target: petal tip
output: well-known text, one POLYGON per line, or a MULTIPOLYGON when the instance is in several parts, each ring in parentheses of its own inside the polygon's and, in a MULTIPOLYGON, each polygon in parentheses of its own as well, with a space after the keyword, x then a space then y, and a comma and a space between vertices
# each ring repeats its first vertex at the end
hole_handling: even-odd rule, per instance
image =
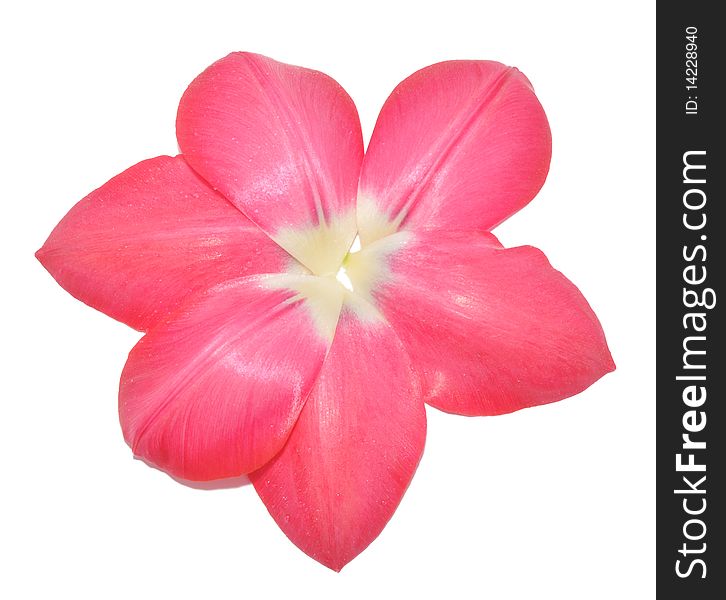
POLYGON ((329 552, 322 553, 308 552, 305 548, 300 548, 311 558, 328 569, 338 573, 364 551, 368 546, 359 549, 331 548, 329 552))
POLYGON ((611 354, 608 349, 604 367, 605 368, 603 376, 615 371, 617 367, 611 354))
POLYGON ((34 257, 45 267, 44 259, 46 254, 45 245, 34 252, 34 257))
POLYGON ((347 561, 335 562, 337 563, 326 564, 322 563, 322 564, 337 573, 340 573, 344 566, 345 566, 351 561, 345 560, 347 561))

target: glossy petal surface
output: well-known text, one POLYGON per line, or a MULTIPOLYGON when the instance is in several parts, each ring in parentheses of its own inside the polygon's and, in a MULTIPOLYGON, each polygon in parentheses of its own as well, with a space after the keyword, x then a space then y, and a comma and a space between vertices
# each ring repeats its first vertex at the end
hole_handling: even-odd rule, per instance
POLYGON ((293 266, 294 260, 248 219, 198 177, 181 157, 163 156, 141 162, 115 177, 75 205, 56 227, 36 256, 60 284, 74 296, 93 307, 139 330, 146 330, 179 306, 186 298, 226 280, 250 274, 282 271, 293 266))
MULTIPOLYGON (((425 401, 444 411, 468 415, 494 415, 563 399, 583 390, 614 368, 601 326, 589 305, 577 288, 550 264, 540 251, 531 247, 504 248, 489 233, 402 232, 366 247, 355 261, 378 265, 383 274, 370 290, 371 298, 395 329, 423 380, 425 401)), ((366 273, 354 263, 349 271, 354 284, 365 287, 359 272, 366 273)))
POLYGON ((295 257, 317 274, 334 272, 355 237, 355 197, 363 150, 359 120, 353 101, 334 80, 320 72, 284 64, 256 54, 233 53, 212 65, 193 81, 182 97, 177 118, 177 135, 181 150, 192 167, 213 186, 258 224, 295 257))
MULTIPOLYGON (((190 480, 207 480, 238 476, 260 467, 282 447, 318 374, 331 337, 318 326, 317 307, 301 293, 301 289, 328 284, 319 278, 281 275, 244 278, 227 282, 196 298, 147 334, 131 352, 122 376, 119 397, 120 418, 125 437, 135 454, 173 475, 190 480)), ((316 290, 334 303, 335 290, 316 290)), ((331 308, 337 318, 343 292, 337 294, 337 306, 331 308)))
POLYGON ((358 210, 359 232, 364 245, 399 229, 489 230, 528 203, 542 186, 549 168, 551 141, 547 119, 527 79, 516 69, 491 61, 450 61, 433 65, 416 72, 398 85, 386 102, 379 116, 363 163, 358 210))
POLYGON ((284 449, 267 466, 249 476, 261 498, 280 527, 295 544, 316 560, 338 571, 364 549, 381 531, 394 512, 413 475, 423 450, 426 429, 425 414, 407 357, 388 325, 370 313, 371 308, 363 306, 349 297, 341 315, 334 341, 319 378, 284 449))

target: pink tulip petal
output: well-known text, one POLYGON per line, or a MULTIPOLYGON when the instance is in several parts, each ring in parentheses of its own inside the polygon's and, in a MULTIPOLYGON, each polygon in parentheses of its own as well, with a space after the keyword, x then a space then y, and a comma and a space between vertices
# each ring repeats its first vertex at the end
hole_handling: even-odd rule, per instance
POLYGON ((415 471, 424 447, 426 424, 424 407, 414 383, 411 367, 400 343, 384 321, 360 317, 355 314, 355 299, 349 296, 341 316, 333 343, 318 380, 282 452, 260 470, 250 474, 250 479, 276 522, 293 543, 317 561, 337 571, 361 552, 377 537, 397 507, 415 471))
POLYGON ((78 299, 139 330, 146 330, 172 311, 188 296, 211 287, 223 281, 249 274, 284 271, 296 262, 256 226, 198 177, 182 159, 163 156, 141 162, 115 177, 75 205, 57 226, 37 254, 38 258, 59 284, 78 299))
POLYGON ((431 232, 400 232, 365 248, 348 267, 354 284, 363 289, 355 262, 384 265, 384 275, 371 287, 370 295, 396 331, 422 377, 426 402, 444 411, 467 415, 493 415, 560 400, 578 393, 615 368, 602 329, 595 314, 577 288, 560 273, 552 268, 543 254, 533 247, 502 248, 493 235, 435 231, 431 232))
POLYGON ((311 276, 276 275, 250 277, 226 282, 193 299, 170 319, 150 331, 131 352, 122 376, 119 398, 120 418, 125 437, 135 454, 174 476, 190 480, 209 480, 238 476, 260 467, 279 451, 292 428, 321 367, 342 302, 342 292, 337 292, 338 284, 311 276), (317 294, 330 300, 330 323, 322 331, 319 307, 299 292, 311 287, 329 285, 331 289, 318 289, 317 294))
POLYGON ((550 130, 544 113, 526 77, 516 69, 492 61, 450 61, 432 65, 413 74, 395 89, 382 109, 365 156, 361 175, 358 220, 363 245, 399 229, 489 230, 527 204, 542 186, 548 171, 551 152, 550 130))
POLYGON ((177 120, 177 135, 180 147, 190 165, 293 255, 315 273, 322 274, 335 270, 355 237, 355 198, 363 151, 362 137, 357 111, 351 99, 333 79, 319 72, 278 62, 260 55, 245 53, 233 53, 213 64, 193 81, 181 99, 177 120), (325 246, 325 252, 318 252, 316 246, 325 246))

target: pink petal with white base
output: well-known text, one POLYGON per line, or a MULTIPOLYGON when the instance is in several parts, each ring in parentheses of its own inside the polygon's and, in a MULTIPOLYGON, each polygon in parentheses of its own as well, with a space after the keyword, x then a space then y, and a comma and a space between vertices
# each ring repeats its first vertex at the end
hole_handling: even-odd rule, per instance
POLYGON ((394 90, 381 111, 365 156, 361 176, 358 209, 360 235, 364 245, 399 229, 489 230, 528 203, 542 186, 548 171, 551 152, 551 138, 547 120, 527 78, 516 69, 491 61, 450 61, 432 65, 411 75, 394 90))
POLYGON ((355 236, 355 197, 363 150, 362 136, 357 111, 351 99, 333 79, 319 72, 278 62, 257 54, 233 53, 213 64, 193 81, 181 99, 177 120, 177 136, 182 153, 195 170, 266 231, 281 245, 316 274, 333 273, 355 236))
POLYGON ((135 454, 174 476, 190 480, 209 480, 237 476, 258 468, 280 450, 294 424, 320 369, 332 335, 342 302, 342 292, 336 283, 310 276, 275 275, 244 278, 227 282, 197 297, 172 317, 149 332, 131 352, 122 376, 119 398, 120 418, 125 437, 135 454))
POLYGON ((197 176, 181 157, 163 156, 141 162, 115 177, 75 205, 57 226, 37 255, 42 264, 67 291, 87 304, 139 330, 147 330, 178 307, 185 298, 227 280, 250 274, 281 271, 295 267, 295 261, 255 225, 197 176))
POLYGON ((250 474, 250 479, 278 525, 297 546, 317 561, 337 571, 362 551, 376 538, 395 511, 414 473, 423 451, 426 427, 424 407, 415 384, 411 367, 403 349, 388 325, 377 316, 372 308, 349 295, 340 318, 334 341, 319 378, 283 451, 260 470, 250 474))
POLYGON ((559 272, 552 268, 543 254, 533 247, 503 248, 491 233, 401 232, 366 247, 348 264, 348 272, 356 289, 366 290, 400 337, 421 376, 426 402, 445 411, 467 415, 494 415, 564 399, 583 390, 614 368, 601 326, 588 303, 576 287, 559 272), (371 271, 378 273, 376 278, 368 277, 371 271))

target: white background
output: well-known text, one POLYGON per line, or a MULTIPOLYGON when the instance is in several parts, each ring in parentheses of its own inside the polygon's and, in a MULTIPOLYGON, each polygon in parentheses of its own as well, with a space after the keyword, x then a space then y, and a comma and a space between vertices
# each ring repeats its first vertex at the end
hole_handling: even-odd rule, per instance
POLYGON ((4 598, 429 598, 649 598, 654 596, 655 500, 654 286, 655 2, 613 1, 601 9, 584 2, 276 2, 206 2, 23 3, 0 14, 2 220, 2 397, 0 421, 0 595, 4 598), (218 490, 191 489, 133 459, 117 425, 116 386, 127 353, 139 334, 72 299, 32 257, 56 223, 76 201, 120 171, 146 157, 176 153, 174 122, 178 99, 189 82, 210 63, 233 50, 248 50, 324 71, 338 80, 357 102, 367 140, 381 104, 397 82, 417 69, 445 58, 494 59, 519 67, 532 81, 550 120, 554 143, 551 175, 537 199, 496 231, 506 245, 535 244, 582 290, 602 320, 618 369, 574 399, 501 417, 466 419, 429 410, 429 433, 423 461, 398 511, 380 537, 338 575, 302 554, 277 528, 251 486, 218 490))

